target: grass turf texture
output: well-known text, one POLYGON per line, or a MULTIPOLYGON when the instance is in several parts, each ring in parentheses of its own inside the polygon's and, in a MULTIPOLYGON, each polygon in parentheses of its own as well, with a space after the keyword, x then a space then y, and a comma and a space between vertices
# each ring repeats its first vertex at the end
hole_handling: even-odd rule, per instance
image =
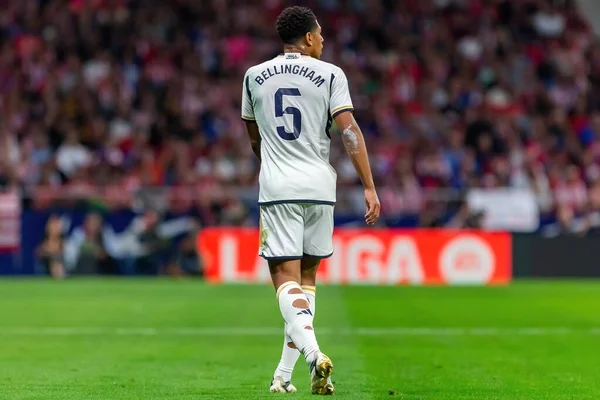
MULTIPOLYGON (((210 286, 194 281, 154 280, 75 280, 60 282, 40 280, 0 280, 0 399, 268 399, 282 396, 291 399, 315 398, 309 395, 307 367, 299 361, 293 380, 300 392, 294 395, 273 395, 267 392, 271 374, 278 361, 282 341, 281 320, 272 288, 264 286, 210 286)), ((531 282, 496 288, 452 287, 419 288, 369 287, 320 287, 317 294, 316 328, 321 347, 334 360, 337 396, 346 399, 544 399, 597 399, 600 392, 600 330, 599 282, 531 282)))

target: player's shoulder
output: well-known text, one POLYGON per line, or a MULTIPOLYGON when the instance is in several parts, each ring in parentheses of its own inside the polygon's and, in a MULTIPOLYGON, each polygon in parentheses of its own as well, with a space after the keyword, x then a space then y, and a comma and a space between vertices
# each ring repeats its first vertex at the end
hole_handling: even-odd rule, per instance
POLYGON ((269 61, 265 61, 265 62, 251 66, 247 69, 245 73, 245 77, 251 76, 254 73, 264 68, 264 67, 268 62, 269 61))
POLYGON ((339 73, 343 74, 343 72, 341 68, 334 64, 329 62, 314 58, 307 58, 307 61, 312 64, 316 67, 330 72, 337 76, 339 73))
POLYGON ((275 63, 276 63, 277 59, 278 58, 273 58, 275 59, 270 59, 263 62, 249 67, 244 75, 248 76, 253 74, 254 73, 259 73, 275 63))

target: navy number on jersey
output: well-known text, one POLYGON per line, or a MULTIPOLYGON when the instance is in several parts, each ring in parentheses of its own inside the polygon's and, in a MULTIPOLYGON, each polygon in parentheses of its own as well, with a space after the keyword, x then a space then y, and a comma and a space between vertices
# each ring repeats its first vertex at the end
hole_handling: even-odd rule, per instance
POLYGON ((290 106, 283 108, 283 100, 284 96, 302 96, 298 88, 279 88, 275 94, 275 117, 282 117, 287 114, 293 116, 293 132, 288 132, 284 126, 277 126, 277 132, 280 137, 285 140, 294 140, 298 139, 301 133, 302 126, 301 117, 301 112, 298 108, 290 106))

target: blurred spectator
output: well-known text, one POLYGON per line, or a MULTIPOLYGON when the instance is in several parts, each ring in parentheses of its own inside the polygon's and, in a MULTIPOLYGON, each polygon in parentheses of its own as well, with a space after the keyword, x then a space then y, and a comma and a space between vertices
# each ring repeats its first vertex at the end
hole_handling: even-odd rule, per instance
POLYGON ((178 250, 171 264, 170 273, 174 275, 186 275, 200 277, 204 277, 204 268, 203 261, 200 254, 198 254, 196 243, 196 229, 192 233, 185 236, 180 243, 178 250))
POLYGON ((419 216, 419 226, 423 228, 442 228, 446 219, 446 210, 445 206, 442 202, 438 201, 431 201, 425 205, 423 210, 419 216))
POLYGON ((136 228, 136 236, 143 254, 140 254, 135 263, 135 272, 138 274, 158 274, 160 270, 166 263, 166 259, 169 255, 171 243, 167 240, 159 235, 158 228, 160 216, 155 211, 147 211, 142 217, 142 221, 136 228))
POLYGON ((561 205, 557 211, 557 222, 543 228, 542 235, 549 238, 554 237, 568 235, 585 235, 588 227, 587 222, 584 218, 577 218, 572 208, 567 205, 561 205))
POLYGON ((47 274, 57 279, 61 279, 65 277, 66 273, 63 254, 64 248, 63 228, 60 218, 57 216, 51 216, 46 223, 46 229, 43 241, 37 248, 36 255, 44 270, 47 274))
POLYGON ((538 2, 542 6, 533 14, 533 25, 539 35, 549 38, 558 37, 564 32, 566 22, 565 18, 551 2, 538 2))
POLYGON ((581 175, 578 167, 570 164, 564 173, 558 173, 554 185, 554 189, 557 207, 568 208, 576 212, 582 211, 587 202, 587 189, 581 175))
MULTIPOLYGON (((178 251, 175 239, 195 231, 197 224, 193 219, 186 217, 164 220, 160 214, 152 209, 148 209, 140 216, 134 219, 129 226, 121 236, 123 250, 122 254, 126 261, 128 273, 151 275, 159 274, 165 271, 169 265, 175 263, 181 255, 178 251)), ((182 246, 182 250, 185 255, 190 256, 189 241, 182 246)), ((189 264, 189 257, 185 261, 189 264)))
POLYGON ((485 215, 483 212, 479 211, 472 210, 467 201, 461 200, 458 205, 456 214, 444 225, 445 228, 458 229, 478 229, 482 228, 483 224, 483 219, 485 215))
POLYGON ((74 230, 69 237, 65 246, 65 256, 71 273, 78 275, 94 274, 113 275, 118 273, 118 267, 117 262, 113 256, 119 253, 114 249, 118 246, 118 239, 110 227, 104 225, 102 218, 99 214, 91 213, 86 216, 83 226, 74 230))
POLYGON ((66 138, 63 144, 58 147, 56 154, 56 162, 59 172, 62 173, 66 180, 68 180, 74 176, 80 168, 88 166, 90 162, 90 155, 88 150, 79 141, 79 136, 75 130, 71 129, 67 134, 66 138))

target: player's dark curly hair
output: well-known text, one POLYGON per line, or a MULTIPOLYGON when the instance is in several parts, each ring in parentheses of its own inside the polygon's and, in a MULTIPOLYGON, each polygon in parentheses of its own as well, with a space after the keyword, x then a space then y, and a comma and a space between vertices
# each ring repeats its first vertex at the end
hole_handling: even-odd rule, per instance
POLYGON ((285 8, 278 17, 276 23, 276 28, 279 35, 284 44, 294 44, 303 37, 307 32, 311 32, 316 28, 317 24, 316 16, 309 8, 297 6, 285 8))

